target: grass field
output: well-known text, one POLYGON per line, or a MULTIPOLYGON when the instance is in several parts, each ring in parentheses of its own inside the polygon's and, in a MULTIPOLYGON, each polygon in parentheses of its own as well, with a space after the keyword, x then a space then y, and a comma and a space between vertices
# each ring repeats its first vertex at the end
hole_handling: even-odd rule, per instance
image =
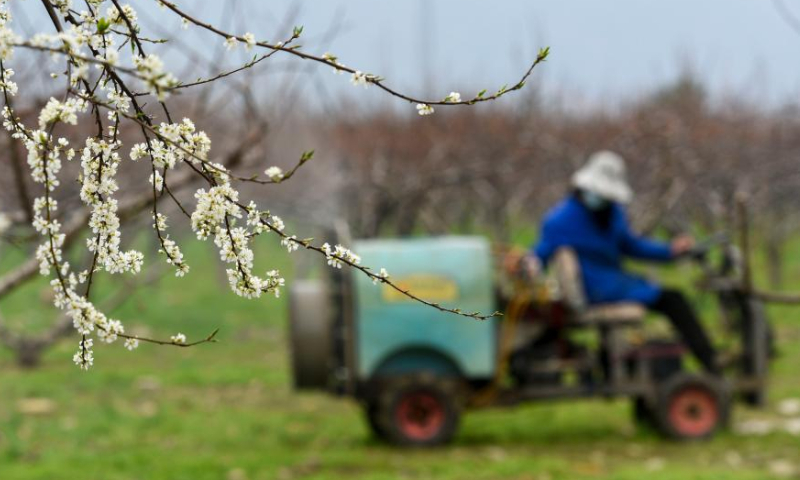
MULTIPOLYGON (((243 480, 308 478, 575 479, 758 479, 800 476, 800 438, 780 430, 760 436, 726 432, 710 443, 684 445, 664 442, 650 432, 636 431, 629 415, 629 405, 625 401, 545 403, 504 410, 491 410, 467 414, 453 446, 423 452, 392 449, 372 439, 354 402, 316 394, 299 394, 291 391, 286 336, 286 303, 282 300, 241 301, 221 287, 220 274, 199 246, 188 251, 193 270, 184 280, 169 279, 135 294, 118 314, 131 329, 135 324, 155 335, 165 336, 184 331, 191 340, 220 327, 219 343, 189 349, 143 346, 131 354, 118 345, 96 347, 94 368, 89 373, 80 371, 70 361, 78 339, 72 339, 48 353, 41 368, 21 371, 7 352, 0 353, 0 480, 183 480, 243 480)), ((800 397, 800 309, 773 308, 781 355, 773 368, 771 405, 765 412, 736 408, 733 423, 764 418, 780 425, 791 419, 776 412, 780 399, 800 397)), ((52 314, 36 290, 29 289, 1 304, 4 313, 36 327, 52 314)), ((289 258, 270 248, 265 253, 284 269, 290 269, 289 258)), ((800 248, 786 270, 800 282, 800 248)), ((667 274, 686 283, 687 266, 667 274)), ((710 300, 700 301, 708 318, 713 314, 710 300)))

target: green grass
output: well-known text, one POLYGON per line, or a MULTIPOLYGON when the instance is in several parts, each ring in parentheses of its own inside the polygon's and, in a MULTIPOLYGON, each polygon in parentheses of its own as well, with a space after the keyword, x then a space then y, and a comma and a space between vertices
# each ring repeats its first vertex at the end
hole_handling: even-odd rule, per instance
MULTIPOLYGON (((726 432, 710 443, 686 445, 670 443, 634 428, 626 401, 551 402, 467 414, 453 446, 425 451, 393 450, 371 439, 356 403, 320 394, 298 394, 291 390, 286 337, 286 305, 283 299, 240 300, 228 292, 209 249, 194 247, 187 251, 194 270, 183 280, 167 278, 159 285, 137 292, 118 314, 130 329, 138 327, 161 337, 181 331, 194 339, 220 327, 219 343, 186 349, 144 345, 131 354, 118 345, 95 347, 96 366, 89 372, 81 372, 70 363, 77 337, 48 352, 40 369, 20 370, 7 352, 0 353, 0 479, 171 480, 332 478, 553 479, 763 479, 775 461, 788 461, 799 467, 800 438, 782 432, 754 438, 726 432)), ((780 357, 773 369, 773 405, 763 413, 737 407, 733 418, 776 417, 774 402, 781 398, 800 397, 797 367, 800 361, 800 310, 785 307, 771 309, 779 334, 780 357)), ((5 313, 39 329, 53 313, 35 289, 27 289, 0 304, 5 313)), ((662 272, 669 283, 687 285, 692 267, 683 266, 662 272)), ((261 253, 284 270, 290 270, 289 258, 274 247, 265 247, 261 253)), ((800 245, 795 245, 787 271, 800 290, 800 245)), ((710 325, 714 307, 710 299, 697 299, 710 325)))

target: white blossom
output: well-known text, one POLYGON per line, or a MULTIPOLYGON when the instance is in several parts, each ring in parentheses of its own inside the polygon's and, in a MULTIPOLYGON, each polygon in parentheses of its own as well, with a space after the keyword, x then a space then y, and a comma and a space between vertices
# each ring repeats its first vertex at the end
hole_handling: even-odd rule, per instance
POLYGON ((367 74, 365 74, 360 71, 357 71, 352 74, 351 79, 351 83, 356 86, 362 85, 366 88, 369 86, 368 78, 367 74))
POLYGON ((388 271, 384 268, 380 268, 379 272, 376 276, 372 277, 372 280, 373 284, 377 284, 382 281, 387 280, 388 280, 389 276, 388 271))
POLYGON ((142 144, 137 144, 133 146, 131 150, 130 155, 131 160, 135 161, 143 157, 147 156, 147 149, 145 143, 140 143, 142 144))
POLYGON ((130 109, 130 100, 127 96, 122 93, 115 90, 110 90, 107 94, 108 102, 114 109, 124 113, 128 112, 130 109))
POLYGON ((280 288, 285 285, 285 279, 280 276, 280 272, 277 270, 272 270, 267 272, 266 277, 266 284, 262 287, 265 291, 272 292, 277 299, 280 295, 280 288))
POLYGON ((271 166, 265 170, 265 174, 274 182, 280 182, 284 178, 284 174, 281 168, 275 166, 271 166))
POLYGON ((83 99, 70 98, 63 102, 51 97, 45 106, 40 112, 39 117, 39 125, 41 129, 45 129, 49 125, 58 121, 73 125, 77 124, 77 114, 85 111, 88 105, 83 99))
POLYGON ((137 71, 145 83, 145 85, 149 92, 157 96, 158 99, 162 101, 166 98, 169 89, 175 87, 178 83, 177 78, 170 73, 164 71, 163 62, 159 57, 153 54, 149 54, 145 58, 137 56, 132 60, 137 71))
POLYGON ((281 239, 281 245, 285 247, 289 253, 296 251, 299 247, 299 243, 296 239, 295 235, 285 237, 281 239))
POLYGON ((186 342, 186 336, 182 333, 177 333, 177 334, 170 337, 170 339, 172 343, 179 344, 185 344, 186 342))
POLYGON ((135 28, 137 20, 137 14, 133 8, 130 5, 126 4, 122 6, 122 16, 116 6, 114 5, 109 6, 106 12, 106 18, 113 24, 127 27, 124 16, 135 28))
POLYGON ((450 92, 450 93, 445 99, 446 102, 455 103, 461 102, 461 97, 460 93, 456 92, 450 92))
POLYGON ((5 7, 5 1, 0 6, 1 10, 0 11, 0 60, 4 61, 11 60, 13 56, 13 46, 21 41, 20 37, 11 30, 8 25, 11 21, 11 14, 5 7))
POLYGON ((327 52, 322 55, 323 59, 333 64, 334 64, 333 73, 336 74, 341 74, 345 71, 340 67, 344 67, 344 65, 338 61, 338 57, 333 54, 329 52, 327 52))
POLYGON ((79 342, 79 348, 77 352, 73 357, 73 362, 83 370, 88 370, 93 364, 93 355, 92 348, 93 342, 91 338, 88 338, 79 342))
POLYGON ((97 327, 99 327, 97 333, 98 338, 99 338, 107 343, 112 343, 117 340, 119 334, 124 334, 124 328, 119 320, 107 320, 103 317, 104 322, 97 327))
POLYGON ((164 181, 162 176, 157 169, 152 171, 154 172, 149 176, 149 181, 154 187, 157 192, 161 192, 163 189, 164 181))
POLYGON ((16 74, 13 69, 7 68, 2 71, 2 79, 0 79, 0 88, 9 95, 14 96, 18 91, 18 85, 10 79, 16 74))
POLYGON ((423 116, 430 115, 434 113, 434 108, 428 104, 424 104, 420 103, 421 104, 417 104, 416 108, 418 112, 419 115, 423 116))
POLYGON ((256 44, 256 40, 254 34, 247 32, 241 37, 244 39, 245 43, 245 47, 248 51, 252 49, 256 44))
POLYGON ((279 232, 283 232, 285 229, 285 225, 283 221, 279 216, 275 215, 270 215, 269 218, 269 223, 271 227, 275 230, 279 232))

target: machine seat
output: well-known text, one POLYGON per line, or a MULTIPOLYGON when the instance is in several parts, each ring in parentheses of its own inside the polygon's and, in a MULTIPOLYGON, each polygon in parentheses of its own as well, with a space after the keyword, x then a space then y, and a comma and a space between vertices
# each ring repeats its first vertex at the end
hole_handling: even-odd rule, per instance
POLYGON ((637 325, 643 322, 647 310, 643 305, 632 302, 625 302, 594 305, 589 305, 586 299, 578 260, 574 251, 569 248, 560 248, 556 253, 553 260, 554 271, 559 292, 570 312, 570 324, 578 326, 620 326, 637 325))
POLYGON ((636 303, 614 303, 610 304, 603 304, 589 307, 574 317, 571 323, 582 325, 636 325, 641 324, 646 314, 646 310, 643 305, 636 303))

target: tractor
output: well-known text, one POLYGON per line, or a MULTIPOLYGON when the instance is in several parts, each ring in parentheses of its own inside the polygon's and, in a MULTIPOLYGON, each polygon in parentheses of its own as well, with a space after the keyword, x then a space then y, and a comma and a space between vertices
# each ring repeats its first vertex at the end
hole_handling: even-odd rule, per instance
POLYGON ((689 369, 687 349, 676 339, 647 339, 642 328, 646 308, 633 303, 586 305, 578 262, 569 248, 557 252, 546 282, 535 283, 503 274, 501 254, 483 237, 449 236, 433 238, 360 240, 351 243, 367 265, 387 268, 395 284, 426 300, 465 311, 505 311, 504 315, 486 320, 468 319, 415 302, 384 284, 377 284, 359 272, 329 268, 320 278, 294 281, 289 297, 291 350, 294 385, 299 390, 319 390, 356 399, 363 407, 365 418, 375 436, 393 444, 407 446, 430 446, 448 443, 457 432, 461 416, 468 410, 511 406, 531 401, 588 398, 629 398, 636 421, 650 425, 667 438, 682 440, 708 439, 726 424, 733 401, 740 400, 756 406, 764 403, 771 337, 763 304, 743 286, 739 250, 721 235, 699 244, 689 255, 702 267, 698 287, 717 296, 724 328, 736 338, 737 353, 723 377, 715 377, 689 369), (585 342, 573 341, 578 330, 585 342))

